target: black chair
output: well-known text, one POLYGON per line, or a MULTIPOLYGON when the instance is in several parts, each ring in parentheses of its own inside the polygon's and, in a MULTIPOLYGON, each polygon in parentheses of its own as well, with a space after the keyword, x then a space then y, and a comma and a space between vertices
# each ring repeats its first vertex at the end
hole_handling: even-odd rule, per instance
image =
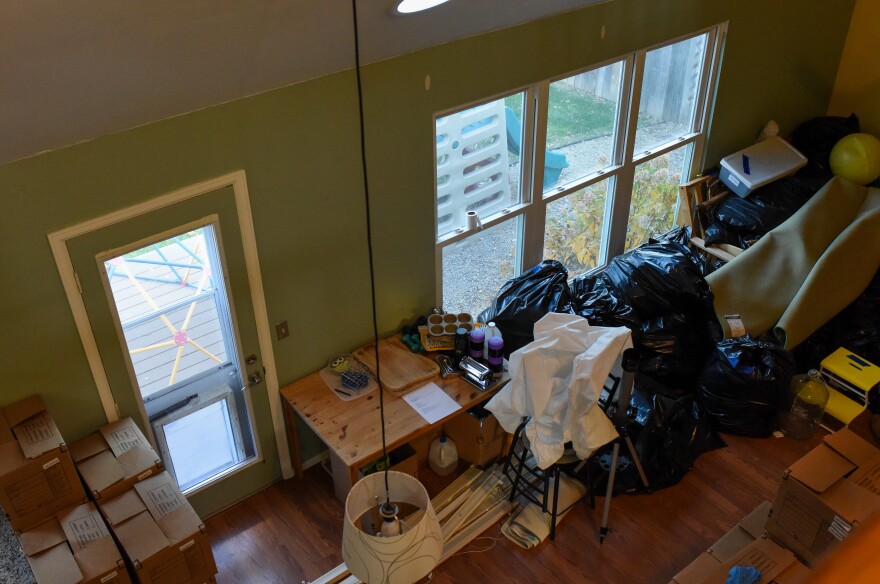
MULTIPOLYGON (((580 463, 580 462, 570 443, 566 444, 565 451, 558 461, 546 469, 541 469, 535 462, 524 429, 531 418, 525 418, 515 431, 502 473, 512 481, 512 488, 509 499, 512 503, 519 494, 540 507, 544 513, 549 513, 551 519, 549 537, 554 540, 557 517, 569 509, 558 509, 558 498, 561 467, 580 463), (512 478, 510 472, 514 472, 512 478)), ((592 509, 595 505, 589 477, 587 481, 589 500, 592 509)))
MULTIPOLYGON (((533 503, 541 506, 542 511, 549 514, 551 518, 549 538, 554 540, 557 517, 569 509, 558 510, 559 479, 563 467, 575 465, 572 474, 578 474, 582 469, 586 470, 586 483, 590 507, 595 508, 593 485, 587 460, 579 460, 570 442, 565 445, 562 457, 547 469, 541 469, 535 462, 524 430, 531 418, 525 418, 516 429, 502 472, 513 482, 509 500, 513 502, 519 493, 533 503)), ((607 525, 619 451, 621 443, 627 446, 643 483, 648 489, 649 483, 626 429, 627 420, 626 411, 632 390, 633 374, 638 365, 639 356, 633 349, 624 352, 622 362, 624 372, 622 377, 609 375, 598 404, 615 425, 619 435, 612 443, 612 458, 606 492, 602 521, 599 534, 601 543, 609 531, 607 525)))

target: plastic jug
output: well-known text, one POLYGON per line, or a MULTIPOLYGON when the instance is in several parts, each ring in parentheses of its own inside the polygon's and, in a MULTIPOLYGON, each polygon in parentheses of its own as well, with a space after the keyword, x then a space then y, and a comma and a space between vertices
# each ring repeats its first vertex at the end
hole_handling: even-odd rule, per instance
POLYGON ((780 421, 780 429, 784 435, 796 439, 809 439, 820 422, 829 398, 829 391, 820 373, 814 369, 807 373, 794 376, 790 386, 790 407, 782 413, 780 421))
POLYGON ((458 454, 456 445, 444 435, 433 441, 429 449, 429 455, 428 460, 430 468, 439 476, 445 476, 449 474, 457 468, 458 460, 458 454))

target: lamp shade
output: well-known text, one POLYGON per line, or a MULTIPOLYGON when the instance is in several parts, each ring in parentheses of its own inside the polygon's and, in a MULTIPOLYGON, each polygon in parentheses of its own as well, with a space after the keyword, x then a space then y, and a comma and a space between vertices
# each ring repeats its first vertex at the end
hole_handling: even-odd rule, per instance
POLYGON ((360 518, 380 503, 386 501, 385 474, 381 472, 365 476, 352 487, 346 499, 342 549, 343 559, 350 573, 368 584, 412 584, 429 573, 438 563, 443 549, 443 538, 440 526, 424 486, 412 476, 397 471, 388 471, 388 490, 392 502, 412 505, 423 511, 414 524, 405 524, 400 535, 385 537, 370 535, 359 528, 360 518))

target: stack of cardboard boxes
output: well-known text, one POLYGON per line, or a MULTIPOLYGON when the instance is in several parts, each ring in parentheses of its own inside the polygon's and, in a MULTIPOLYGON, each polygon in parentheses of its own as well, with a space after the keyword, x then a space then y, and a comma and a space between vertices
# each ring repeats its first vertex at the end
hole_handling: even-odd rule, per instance
POLYGON ((135 423, 129 418, 105 425, 68 448, 39 397, 33 396, 0 409, 0 503, 17 533, 38 584, 125 584, 133 581, 143 584, 199 584, 213 582, 217 570, 204 526, 135 423))
POLYGON ((785 472, 773 503, 765 502, 687 567, 674 577, 673 584, 705 584, 724 583, 733 566, 753 566, 762 573, 759 583, 793 584, 802 581, 812 568, 872 515, 880 511, 880 448, 847 427, 825 437, 822 443, 788 468, 785 472))

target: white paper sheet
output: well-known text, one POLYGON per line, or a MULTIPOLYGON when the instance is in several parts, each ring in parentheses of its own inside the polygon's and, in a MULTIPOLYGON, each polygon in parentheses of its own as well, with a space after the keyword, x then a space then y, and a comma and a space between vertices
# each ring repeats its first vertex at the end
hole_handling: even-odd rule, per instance
POLYGON ((430 424, 434 423, 462 408, 455 400, 450 397, 438 386, 435 383, 431 382, 405 395, 403 399, 430 424))

